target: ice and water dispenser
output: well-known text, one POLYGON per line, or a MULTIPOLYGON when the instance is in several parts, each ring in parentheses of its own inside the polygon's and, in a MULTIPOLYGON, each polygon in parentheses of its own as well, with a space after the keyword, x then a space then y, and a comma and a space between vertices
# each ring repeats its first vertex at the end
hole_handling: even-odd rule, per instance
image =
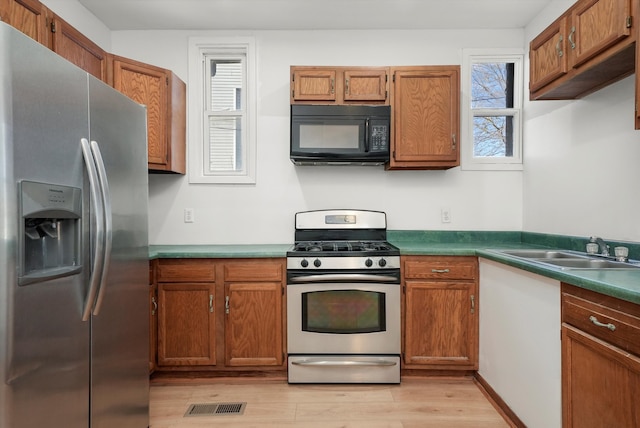
POLYGON ((19 185, 20 228, 19 251, 20 263, 18 271, 18 281, 20 286, 74 274, 81 270, 82 193, 80 188, 28 181, 22 181, 19 185))

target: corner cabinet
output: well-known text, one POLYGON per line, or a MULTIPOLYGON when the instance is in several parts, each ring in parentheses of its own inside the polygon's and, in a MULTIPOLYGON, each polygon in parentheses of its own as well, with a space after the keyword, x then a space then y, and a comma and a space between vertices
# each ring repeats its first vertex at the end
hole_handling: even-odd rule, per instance
POLYGON ((478 262, 476 257, 404 256, 402 262, 404 299, 404 340, 403 361, 405 369, 460 370, 478 370, 478 262))
POLYGON ((635 69, 636 32, 634 18, 637 14, 637 2, 630 0, 580 0, 530 42, 530 96, 531 100, 554 99, 575 99, 586 95, 633 73, 635 69))
POLYGON ((562 366, 563 404, 563 427, 569 428, 612 427, 640 427, 640 406, 637 398, 640 393, 640 306, 562 283, 562 366))
POLYGON ((158 172, 186 174, 186 87, 185 83, 169 70, 143 63, 119 56, 113 56, 113 87, 135 101, 147 106, 148 167, 150 172, 158 172))
POLYGON ((388 104, 388 67, 340 67, 318 66, 291 66, 290 71, 291 87, 290 100, 291 104, 388 104))
POLYGON ((386 169, 447 169, 460 165, 459 145, 460 111, 460 67, 456 65, 448 66, 391 67, 392 82, 391 89, 392 129, 390 162, 386 165, 386 169))

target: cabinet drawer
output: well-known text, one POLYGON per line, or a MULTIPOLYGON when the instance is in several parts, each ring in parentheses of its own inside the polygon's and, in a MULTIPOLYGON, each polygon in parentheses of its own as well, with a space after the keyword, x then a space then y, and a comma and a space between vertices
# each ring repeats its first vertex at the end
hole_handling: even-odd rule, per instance
POLYGON ((158 261, 157 270, 157 278, 158 282, 210 282, 215 281, 215 264, 214 260, 206 259, 162 259, 158 261))
POLYGON ((264 261, 248 259, 240 262, 224 263, 224 280, 228 282, 231 281, 283 281, 284 264, 283 260, 279 259, 264 261))
POLYGON ((587 300, 584 295, 580 297, 564 292, 562 298, 562 321, 598 338, 603 340, 633 354, 640 355, 640 318, 638 313, 632 314, 620 307, 613 307, 606 304, 607 302, 587 300))
POLYGON ((408 279, 452 279, 471 280, 477 278, 478 266, 476 257, 444 257, 416 256, 414 257, 406 257, 403 264, 404 270, 404 277, 408 279))

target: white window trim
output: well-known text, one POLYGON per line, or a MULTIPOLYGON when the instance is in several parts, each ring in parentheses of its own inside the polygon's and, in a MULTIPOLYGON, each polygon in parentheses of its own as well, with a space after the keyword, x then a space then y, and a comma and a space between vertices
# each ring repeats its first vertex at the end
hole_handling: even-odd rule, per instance
POLYGON ((189 137, 187 146, 188 154, 188 174, 190 183, 219 184, 256 184, 257 118, 257 93, 256 56, 255 39, 251 37, 189 37, 189 77, 188 102, 189 110, 188 121, 189 137), (241 174, 219 174, 213 175, 204 173, 207 151, 205 146, 204 123, 205 82, 203 58, 205 54, 230 52, 237 52, 242 49, 246 54, 246 122, 243 131, 246 154, 245 171, 241 174))
MULTIPOLYGON (((461 137, 462 141, 461 152, 461 170, 523 170, 522 122, 524 53, 522 49, 463 49, 463 57, 461 75, 461 137), (473 157, 473 115, 471 107, 471 69, 473 62, 514 62, 514 109, 497 109, 496 114, 513 113, 514 139, 513 156, 508 158, 492 157, 473 157)), ((488 114, 491 109, 484 109, 488 114)))

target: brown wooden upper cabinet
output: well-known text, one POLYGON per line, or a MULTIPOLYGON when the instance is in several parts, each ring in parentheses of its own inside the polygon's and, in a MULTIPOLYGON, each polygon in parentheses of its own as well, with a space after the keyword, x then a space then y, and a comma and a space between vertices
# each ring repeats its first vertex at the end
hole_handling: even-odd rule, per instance
POLYGON ((113 86, 119 91, 139 103, 147 106, 148 158, 148 167, 150 172, 160 172, 186 174, 186 84, 169 70, 118 56, 113 56, 113 86))
POLYGON ((346 67, 312 66, 292 66, 290 70, 291 76, 291 91, 290 98, 291 104, 388 104, 388 67, 346 67))
POLYGON ((47 11, 46 7, 36 0, 0 0, 0 19, 33 39, 50 48, 49 31, 47 23, 47 11))
POLYGON ((635 69, 635 43, 634 17, 637 13, 637 2, 630 0, 580 0, 530 42, 530 96, 531 100, 548 99, 572 99, 579 98, 633 73, 635 69))
POLYGON ((84 35, 55 14, 51 14, 50 24, 51 34, 51 49, 58 54, 87 72, 106 83, 110 83, 108 77, 108 66, 107 53, 84 35))
POLYGON ((460 69, 458 65, 441 66, 391 67, 392 78, 391 93, 392 128, 390 163, 386 165, 386 169, 447 169, 460 165, 459 153, 460 69))

